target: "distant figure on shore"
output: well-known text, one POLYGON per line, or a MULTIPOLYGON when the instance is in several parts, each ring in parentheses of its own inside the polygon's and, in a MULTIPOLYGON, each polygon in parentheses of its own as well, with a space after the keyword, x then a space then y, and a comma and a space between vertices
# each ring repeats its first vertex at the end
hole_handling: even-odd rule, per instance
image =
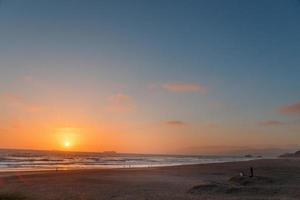
POLYGON ((253 167, 250 167, 250 177, 253 177, 254 175, 253 167))

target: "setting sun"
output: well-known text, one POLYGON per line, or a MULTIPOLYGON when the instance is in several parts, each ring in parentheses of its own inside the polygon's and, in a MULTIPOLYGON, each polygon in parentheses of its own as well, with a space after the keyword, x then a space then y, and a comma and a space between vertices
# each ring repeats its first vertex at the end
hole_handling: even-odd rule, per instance
POLYGON ((80 131, 78 128, 68 127, 63 127, 61 128, 57 128, 55 131, 57 143, 55 143, 59 145, 58 147, 59 149, 63 149, 76 150, 78 146, 78 145, 82 139, 80 137, 80 131))
POLYGON ((65 149, 66 148, 70 148, 71 146, 71 142, 69 141, 65 141, 64 144, 65 149))

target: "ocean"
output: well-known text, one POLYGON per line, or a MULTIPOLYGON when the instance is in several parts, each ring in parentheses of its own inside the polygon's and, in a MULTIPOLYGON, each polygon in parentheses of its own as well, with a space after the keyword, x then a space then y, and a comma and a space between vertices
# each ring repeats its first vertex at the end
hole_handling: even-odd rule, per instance
POLYGON ((10 150, 2 149, 0 152, 0 172, 19 171, 31 171, 54 170, 84 169, 114 168, 126 168, 149 167, 164 166, 187 165, 194 164, 217 163, 225 162, 246 161, 258 158, 237 156, 206 156, 172 155, 156 155, 134 154, 126 154, 110 152, 98 153, 71 152, 51 151, 25 150, 10 150))

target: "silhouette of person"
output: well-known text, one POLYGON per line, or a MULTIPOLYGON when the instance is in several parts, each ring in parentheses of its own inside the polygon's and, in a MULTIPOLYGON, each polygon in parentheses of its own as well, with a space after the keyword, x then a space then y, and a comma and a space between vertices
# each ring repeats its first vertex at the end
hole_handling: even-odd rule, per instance
POLYGON ((254 175, 253 167, 250 167, 250 177, 253 177, 254 175))

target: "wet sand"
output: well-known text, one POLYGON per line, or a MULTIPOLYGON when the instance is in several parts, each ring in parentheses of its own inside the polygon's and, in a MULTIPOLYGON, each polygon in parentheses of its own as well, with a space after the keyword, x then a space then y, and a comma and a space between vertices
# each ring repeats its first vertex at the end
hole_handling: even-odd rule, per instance
POLYGON ((2 195, 9 195, 16 194, 30 200, 116 200, 131 199, 156 200, 213 199, 227 199, 260 200, 264 199, 289 200, 300 200, 300 159, 273 159, 265 160, 258 160, 239 162, 196 165, 166 167, 131 169, 111 169, 59 171, 41 172, 4 173, 0 174, 0 200, 2 195), (253 167, 255 177, 251 178, 245 177, 240 180, 239 172, 244 171, 247 176, 250 167, 253 167))

